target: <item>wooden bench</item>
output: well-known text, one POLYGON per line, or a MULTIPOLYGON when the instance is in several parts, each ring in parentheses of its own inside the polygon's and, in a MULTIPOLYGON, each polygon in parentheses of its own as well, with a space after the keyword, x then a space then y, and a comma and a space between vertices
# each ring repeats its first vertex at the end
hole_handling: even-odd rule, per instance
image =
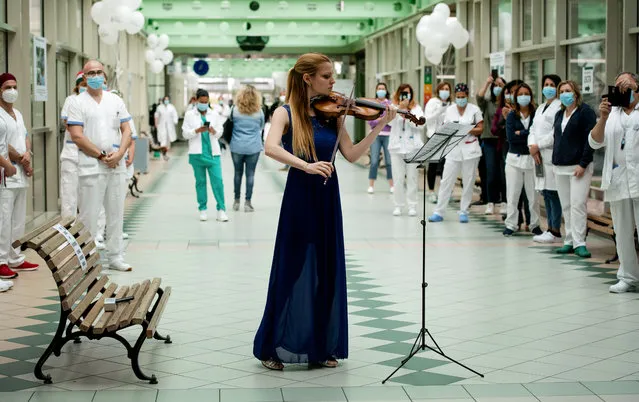
POLYGON ((37 252, 44 260, 51 271, 59 293, 61 314, 57 330, 54 337, 34 368, 35 377, 48 384, 52 383, 51 376, 43 373, 41 369, 52 353, 60 357, 62 347, 71 340, 80 344, 80 335, 92 340, 98 340, 105 337, 116 339, 126 347, 135 375, 140 379, 156 385, 157 381, 155 375, 147 376, 141 370, 139 364, 139 354, 145 339, 152 338, 171 343, 170 336, 163 337, 157 331, 158 324, 171 292, 171 287, 160 289, 160 279, 156 278, 131 285, 120 286, 110 281, 108 275, 102 275, 99 255, 88 231, 80 222, 74 222, 73 218, 56 218, 37 228, 13 243, 13 247, 19 247, 23 250, 30 248, 37 252), (116 332, 134 325, 141 325, 142 330, 133 346, 116 332), (133 295, 133 301, 117 303, 115 311, 108 312, 104 310, 105 299, 114 297, 120 298, 133 295))
MULTIPOLYGON (((605 212, 600 215, 588 214, 587 219, 587 234, 592 230, 596 232, 611 236, 612 239, 616 247, 616 236, 613 225, 612 217, 609 212, 605 212)), ((614 257, 605 261, 608 264, 618 261, 618 254, 615 246, 615 253, 614 257)))

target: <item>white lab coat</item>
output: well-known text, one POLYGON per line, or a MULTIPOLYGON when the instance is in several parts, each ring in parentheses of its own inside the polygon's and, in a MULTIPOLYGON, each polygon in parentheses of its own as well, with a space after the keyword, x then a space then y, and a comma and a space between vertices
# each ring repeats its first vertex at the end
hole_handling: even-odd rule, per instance
POLYGON ((178 116, 177 111, 172 104, 167 105, 161 104, 156 109, 155 117, 157 121, 156 125, 158 141, 162 147, 167 147, 177 139, 176 128, 178 121, 178 116))
POLYGON ((436 97, 432 97, 427 103, 425 107, 424 114, 426 121, 426 129, 427 137, 430 138, 432 137, 437 129, 443 125, 444 121, 445 114, 448 103, 445 103, 440 99, 436 97))
POLYGON ((613 107, 605 126, 605 135, 603 143, 597 143, 589 134, 589 144, 594 149, 605 147, 604 163, 601 188, 605 191, 604 199, 609 202, 616 235, 616 244, 620 265, 617 275, 618 279, 632 285, 639 283, 639 263, 634 242, 634 232, 639 229, 639 106, 628 116, 620 107, 613 107), (620 148, 625 136, 624 150, 620 148))
MULTIPOLYGON (((191 154, 202 154, 202 135, 194 131, 202 126, 201 113, 197 110, 192 110, 185 113, 182 129, 182 133, 185 139, 187 139, 189 148, 188 153, 191 154)), ((220 147, 218 139, 222 136, 223 130, 223 117, 216 111, 210 108, 206 112, 206 119, 214 130, 216 134, 209 134, 211 142, 212 155, 216 156, 221 154, 220 147)))
POLYGON ((557 190, 556 183, 552 161, 552 157, 554 141, 554 119, 561 106, 560 100, 555 99, 546 107, 546 102, 537 108, 529 134, 528 141, 528 145, 536 145, 539 147, 544 170, 544 177, 535 177, 535 189, 540 191, 545 190, 557 190))
MULTIPOLYGON (((11 243, 23 235, 25 226, 28 179, 24 170, 20 164, 12 163, 17 170, 17 175, 5 178, 6 188, 0 188, 0 264, 7 264, 14 267, 23 263, 25 258, 18 249, 11 248, 11 243)), ((14 108, 15 119, 0 107, 0 140, 4 141, 4 146, 2 152, 3 157, 9 160, 8 148, 10 144, 18 153, 23 154, 26 150, 26 144, 27 132, 22 115, 18 110, 14 108)))
MULTIPOLYGON (((394 120, 388 123, 391 128, 388 148, 391 155, 391 165, 393 168, 394 190, 393 198, 396 207, 402 207, 407 203, 409 208, 415 208, 417 203, 417 169, 418 163, 406 163, 404 158, 407 154, 416 150, 423 146, 422 136, 423 130, 423 126, 417 126, 409 120, 398 114, 394 120), (403 189, 406 184, 406 191, 403 189)), ((417 118, 423 117, 423 111, 419 105, 415 105, 410 111, 417 118)))
MULTIPOLYGON (((77 217, 78 201, 79 172, 78 161, 78 157, 79 151, 77 145, 72 141, 68 129, 65 129, 63 149, 60 155, 60 185, 61 217, 77 217)), ((66 124, 70 107, 77 97, 75 93, 66 98, 62 108, 60 118, 66 124)))

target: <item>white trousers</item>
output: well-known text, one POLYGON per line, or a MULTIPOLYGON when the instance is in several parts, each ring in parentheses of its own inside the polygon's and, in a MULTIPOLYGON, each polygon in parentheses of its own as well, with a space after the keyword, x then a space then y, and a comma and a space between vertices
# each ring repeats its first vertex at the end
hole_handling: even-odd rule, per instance
POLYGON ((585 239, 587 228, 587 200, 589 196, 591 180, 593 175, 592 163, 586 170, 582 177, 578 178, 573 175, 565 175, 557 174, 555 178, 564 220, 566 233, 564 243, 566 245, 570 245, 574 248, 586 245, 585 239))
POLYGON ((530 212, 530 229, 534 229, 535 227, 539 227, 539 218, 540 210, 538 197, 535 188, 535 176, 534 169, 524 169, 506 164, 505 169, 507 196, 507 217, 505 221, 505 226, 515 232, 518 228, 518 220, 520 212, 517 207, 523 187, 529 200, 530 212))
POLYGON ((462 161, 455 161, 446 159, 442 178, 440 184, 438 196, 438 202, 434 212, 443 217, 450 198, 457 178, 461 170, 463 187, 460 205, 460 213, 467 213, 471 203, 474 189, 476 173, 480 158, 476 158, 462 161))
POLYGON ((61 200, 61 217, 76 217, 78 208, 79 181, 78 170, 78 166, 77 162, 64 159, 61 159, 61 166, 60 190, 61 200))
POLYGON ((393 167, 394 201, 395 207, 402 207, 407 203, 409 208, 415 208, 417 204, 417 168, 418 164, 407 164, 403 158, 404 154, 397 154, 391 153, 391 164, 393 167), (405 192, 404 186, 406 186, 406 190, 405 192))
MULTIPOLYGON (((106 214, 104 204, 100 210, 98 217, 98 232, 104 236, 105 236, 106 224, 106 214)), ((128 189, 128 180, 132 177, 132 173, 131 173, 133 165, 130 166, 131 169, 127 168, 126 177, 123 183, 123 190, 122 194, 125 201, 129 190, 128 189)))
POLYGON ((9 266, 14 267, 21 265, 25 261, 25 256, 21 254, 19 249, 14 249, 10 244, 24 235, 26 212, 27 188, 0 188, 0 265, 8 264, 9 266))
POLYGON ((78 218, 89 230, 94 240, 98 232, 98 219, 100 208, 104 205, 106 218, 106 230, 109 234, 106 244, 107 251, 106 256, 108 263, 123 261, 123 248, 122 239, 124 204, 123 190, 126 177, 125 173, 109 173, 85 176, 81 176, 79 181, 80 187, 80 212, 78 218))
POLYGON ((639 263, 635 247, 634 232, 639 229, 639 198, 625 200, 610 202, 610 207, 616 238, 616 247, 620 262, 620 266, 617 275, 618 279, 629 284, 637 284, 639 281, 639 263))

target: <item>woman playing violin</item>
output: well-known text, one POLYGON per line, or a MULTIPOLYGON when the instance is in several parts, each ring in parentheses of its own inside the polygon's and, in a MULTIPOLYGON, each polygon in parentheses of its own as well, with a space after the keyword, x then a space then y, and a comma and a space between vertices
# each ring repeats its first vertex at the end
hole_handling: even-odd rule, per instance
MULTIPOLYGON (((332 368, 337 366, 337 359, 348 358, 347 299, 343 229, 338 180, 331 160, 340 127, 340 119, 321 119, 311 106, 311 98, 321 95, 329 95, 335 82, 331 60, 323 54, 309 53, 300 57, 288 74, 286 104, 276 109, 272 117, 270 130, 265 145, 266 155, 280 162, 291 166, 284 191, 272 264, 265 311, 254 341, 253 355, 267 368, 281 371, 286 363, 308 363, 332 368)), ((366 151, 386 124, 395 118, 395 108, 388 108, 382 122, 364 139, 354 146, 347 132, 339 137, 339 150, 349 162, 354 162, 366 151)))

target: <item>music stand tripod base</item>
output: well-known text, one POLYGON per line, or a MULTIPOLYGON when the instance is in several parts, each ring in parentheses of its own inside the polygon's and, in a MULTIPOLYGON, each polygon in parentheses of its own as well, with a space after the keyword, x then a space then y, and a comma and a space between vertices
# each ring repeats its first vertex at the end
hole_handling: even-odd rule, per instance
MULTIPOLYGON (((426 297, 426 289, 429 285, 426 281, 426 221, 426 197, 424 193, 423 202, 423 219, 419 222, 422 226, 422 277, 421 292, 422 290, 421 328, 410 351, 406 357, 402 360, 400 365, 387 377, 381 382, 384 384, 413 357, 420 352, 427 349, 434 352, 448 360, 484 378, 484 375, 445 354, 432 335, 426 327, 425 317, 426 297), (433 342, 434 348, 426 344, 426 335, 433 342)), ((473 126, 448 123, 440 128, 426 144, 417 151, 407 155, 404 159, 407 163, 413 163, 417 162, 422 163, 425 171, 427 162, 436 161, 440 161, 465 138, 468 133, 473 126)), ((426 172, 424 171, 423 179, 425 192, 427 187, 426 176, 426 172)))

